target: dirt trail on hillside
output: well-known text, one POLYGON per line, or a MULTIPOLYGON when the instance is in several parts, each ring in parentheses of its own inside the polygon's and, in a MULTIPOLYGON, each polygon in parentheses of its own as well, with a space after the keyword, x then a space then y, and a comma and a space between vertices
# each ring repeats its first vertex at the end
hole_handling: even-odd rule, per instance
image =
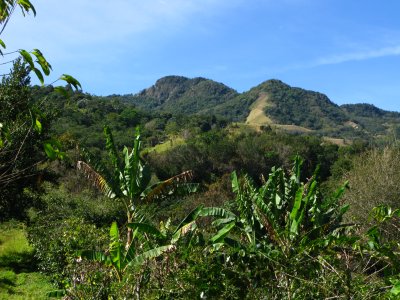
POLYGON ((250 113, 249 114, 246 120, 246 124, 259 126, 262 125, 272 124, 273 123, 271 119, 265 115, 265 108, 269 105, 268 100, 268 95, 264 94, 261 94, 257 100, 252 104, 250 113))
MULTIPOLYGON (((314 131, 308 128, 303 127, 295 125, 281 124, 274 124, 272 120, 265 114, 265 109, 269 106, 273 106, 274 104, 269 102, 269 96, 266 94, 261 94, 256 101, 252 104, 250 108, 251 110, 246 120, 245 124, 254 129, 260 130, 261 126, 266 125, 270 125, 277 129, 283 130, 287 132, 310 133, 314 131)), ((341 146, 349 143, 346 140, 337 138, 323 137, 324 141, 335 144, 341 146)), ((348 122, 347 126, 355 126, 358 124, 351 124, 348 122)))

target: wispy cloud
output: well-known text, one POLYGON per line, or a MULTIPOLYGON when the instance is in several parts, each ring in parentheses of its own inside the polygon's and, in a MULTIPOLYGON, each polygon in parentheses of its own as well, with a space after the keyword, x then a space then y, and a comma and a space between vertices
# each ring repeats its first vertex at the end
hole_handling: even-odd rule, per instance
POLYGON ((29 50, 36 48, 40 48, 56 70, 86 76, 93 80, 91 73, 100 74, 103 69, 118 68, 129 65, 131 71, 133 61, 141 61, 140 56, 150 50, 155 52, 163 48, 163 41, 172 40, 189 30, 203 32, 204 28, 209 29, 210 20, 214 20, 227 11, 245 3, 245 0, 140 0, 102 0, 92 1, 76 0, 62 1, 44 0, 34 2, 37 13, 35 18, 30 16, 24 17, 17 11, 2 36, 7 45, 7 49, 13 50, 21 48, 29 50))
MULTIPOLYGON (((358 51, 325 56, 312 60, 296 63, 276 68, 270 68, 268 73, 277 74, 286 73, 295 70, 308 69, 321 66, 330 65, 340 64, 348 62, 361 61, 377 58, 396 56, 400 56, 400 45, 396 46, 382 47, 381 48, 358 51)), ((266 70, 263 72, 267 72, 266 70)))
POLYGON ((44 50, 49 56, 55 57, 53 61, 61 58, 65 60, 71 59, 77 55, 82 56, 85 60, 87 56, 94 57, 101 52, 107 52, 118 53, 123 46, 128 45, 130 49, 141 49, 143 43, 147 40, 158 41, 182 32, 202 22, 206 18, 222 12, 228 8, 233 7, 244 2, 244 0, 233 0, 229 1, 221 0, 119 0, 111 1, 107 0, 87 1, 78 0, 60 1, 45 0, 35 3, 37 14, 36 19, 29 16, 25 18, 16 13, 9 24, 2 38, 10 49, 17 48, 33 49, 37 47, 44 50))
POLYGON ((359 61, 390 56, 396 56, 400 55, 400 46, 394 46, 390 47, 387 47, 358 52, 346 53, 320 58, 310 64, 313 66, 327 65, 345 63, 343 62, 359 61))
POLYGON ((155 30, 171 29, 188 23, 222 8, 230 6, 239 1, 209 0, 144 0, 116 0, 112 1, 106 0, 89 1, 73 0, 64 2, 52 1, 46 1, 35 3, 38 13, 37 20, 29 20, 29 24, 23 18, 19 18, 8 28, 13 31, 12 35, 25 33, 36 32, 35 38, 42 38, 37 33, 54 36, 58 35, 62 39, 72 42, 85 43, 114 40, 139 33, 144 33, 155 30))

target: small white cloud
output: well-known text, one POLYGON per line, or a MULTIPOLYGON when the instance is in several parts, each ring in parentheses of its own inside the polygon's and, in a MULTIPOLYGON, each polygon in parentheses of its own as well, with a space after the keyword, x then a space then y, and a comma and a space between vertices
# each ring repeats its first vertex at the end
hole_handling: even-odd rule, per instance
POLYGON ((391 56, 396 56, 400 55, 400 46, 395 46, 391 47, 387 47, 376 49, 366 51, 349 53, 340 54, 318 59, 311 64, 314 66, 327 65, 332 64, 336 64, 353 61, 361 61, 376 58, 391 56))

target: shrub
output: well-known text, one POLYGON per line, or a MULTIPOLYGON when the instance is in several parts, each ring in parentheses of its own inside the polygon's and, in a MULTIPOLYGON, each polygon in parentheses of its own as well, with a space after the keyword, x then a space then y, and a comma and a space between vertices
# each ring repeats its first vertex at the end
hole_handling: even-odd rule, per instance
MULTIPOLYGON (((369 215, 373 208, 380 205, 388 205, 395 209, 400 207, 399 201, 400 197, 400 150, 392 146, 393 147, 387 147, 381 150, 377 149, 371 150, 353 160, 353 168, 345 174, 345 178, 350 182, 350 188, 343 198, 350 206, 349 213, 347 219, 360 224, 362 231, 366 231, 372 224, 369 215)), ((387 223, 385 236, 393 238, 400 235, 391 236, 395 232, 390 229, 391 225, 387 223)), ((399 222, 394 220, 391 224, 398 226, 399 222)))
POLYGON ((28 228, 29 238, 30 242, 35 250, 35 256, 38 261, 38 266, 40 270, 52 276, 53 280, 60 285, 64 283, 64 279, 68 276, 66 267, 74 263, 77 251, 85 248, 102 249, 106 245, 107 239, 107 230, 98 229, 95 225, 89 223, 83 219, 78 217, 70 217, 65 219, 53 220, 48 219, 46 215, 42 215, 28 228))

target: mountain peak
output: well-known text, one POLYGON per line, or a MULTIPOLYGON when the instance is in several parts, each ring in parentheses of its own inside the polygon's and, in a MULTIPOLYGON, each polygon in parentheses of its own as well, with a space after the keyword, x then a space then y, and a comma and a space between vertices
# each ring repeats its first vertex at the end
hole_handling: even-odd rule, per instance
POLYGON ((149 108, 159 110, 163 110, 172 113, 206 113, 206 111, 211 109, 215 106, 224 102, 236 96, 237 92, 223 84, 202 77, 190 78, 172 75, 163 77, 156 81, 154 85, 133 96, 132 100, 135 104, 144 108, 149 108))

